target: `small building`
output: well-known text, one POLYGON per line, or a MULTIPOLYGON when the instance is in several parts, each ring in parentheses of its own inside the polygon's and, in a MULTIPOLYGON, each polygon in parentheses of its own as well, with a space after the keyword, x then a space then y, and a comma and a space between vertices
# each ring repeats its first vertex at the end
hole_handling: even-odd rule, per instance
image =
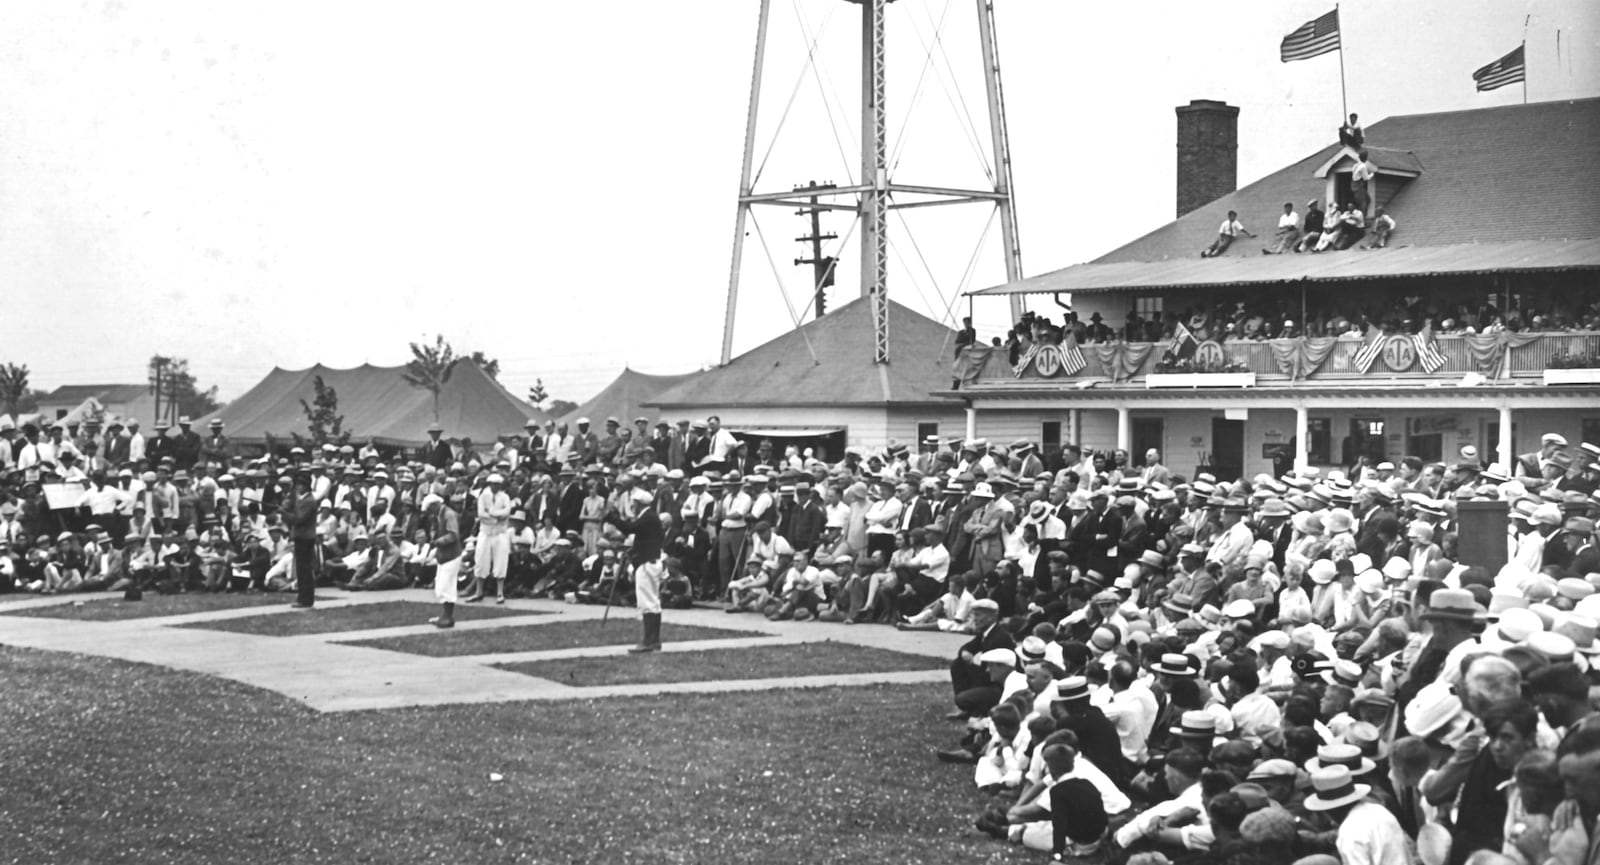
POLYGON ((1184 148, 1234 149, 1237 109, 1210 101, 1179 108, 1179 202, 1179 218, 1093 261, 973 293, 981 298, 1017 294, 1069 297, 1078 322, 1109 328, 1084 344, 1043 345, 1013 366, 1003 352, 973 351, 957 396, 976 412, 979 435, 1015 425, 1018 412, 1031 409, 1036 423, 1066 424, 1068 438, 1092 449, 1126 448, 1135 466, 1155 447, 1173 469, 1190 475, 1203 468, 1227 479, 1301 466, 1347 467, 1363 456, 1379 462, 1409 456, 1454 465, 1465 445, 1501 464, 1538 447, 1542 433, 1559 433, 1572 443, 1600 440, 1600 201, 1593 189, 1600 170, 1600 98, 1393 117, 1368 127, 1364 148, 1375 174, 1358 188, 1352 177, 1360 152, 1333 144, 1236 191, 1231 177, 1201 183, 1185 166, 1232 166, 1232 160, 1184 152, 1184 148), (1364 223, 1371 227, 1380 206, 1397 224, 1386 246, 1373 249, 1371 231, 1349 249, 1264 255, 1287 202, 1303 218, 1311 201, 1347 207, 1365 200, 1364 223), (1257 238, 1240 237, 1222 256, 1201 258, 1231 210, 1257 238), (1233 190, 1199 205, 1185 205, 1185 189, 1233 190), (1206 135, 1185 135, 1186 124, 1202 122, 1206 135))
POLYGON ((949 397, 930 394, 949 390, 957 332, 892 300, 888 301, 889 363, 874 363, 874 326, 870 301, 861 297, 732 359, 729 363, 701 372, 644 403, 673 419, 719 416, 725 426, 741 437, 772 439, 780 452, 783 444, 820 448, 819 458, 837 459, 845 446, 883 447, 893 442, 912 446, 929 435, 960 439, 967 431, 963 405, 949 397))
POLYGON ((90 384, 86 385, 63 385, 37 401, 37 410, 41 423, 49 423, 66 417, 90 398, 96 400, 103 410, 108 421, 137 419, 144 428, 148 429, 155 416, 155 398, 148 384, 90 384))

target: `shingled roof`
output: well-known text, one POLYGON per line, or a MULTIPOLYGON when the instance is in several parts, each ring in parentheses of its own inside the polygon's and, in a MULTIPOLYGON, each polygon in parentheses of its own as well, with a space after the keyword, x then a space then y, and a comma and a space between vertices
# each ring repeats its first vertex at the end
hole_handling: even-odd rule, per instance
POLYGON ((98 384, 94 385, 62 385, 46 396, 42 401, 50 405, 63 404, 78 404, 89 398, 95 398, 104 405, 119 405, 135 401, 151 392, 148 384, 98 384))
POLYGON ((947 402, 930 396, 931 391, 950 387, 950 359, 956 332, 892 300, 888 302, 890 364, 876 365, 873 356, 874 336, 871 303, 859 298, 735 358, 726 365, 706 370, 644 404, 665 409, 691 407, 887 405, 943 405, 947 402))
MULTIPOLYGON (((1397 222, 1396 244, 1417 246, 1531 240, 1561 240, 1600 237, 1600 196, 1593 194, 1600 167, 1600 98, 1390 117, 1366 128, 1367 145, 1413 154, 1423 167, 1421 176, 1408 182, 1386 206, 1397 222)), ((1098 263, 1196 257, 1213 239, 1228 210, 1236 210, 1247 228, 1269 237, 1285 202, 1293 202, 1302 213, 1307 200, 1324 198, 1325 182, 1312 176, 1340 147, 1332 145, 1219 199, 1094 260, 1098 263)), ((1237 243, 1228 255, 1260 257, 1260 244, 1237 243)))
MULTIPOLYGON (((1393 252, 1410 247, 1417 254, 1429 247, 1505 244, 1503 255, 1481 255, 1482 260, 1521 260, 1538 241, 1568 256, 1579 249, 1588 257, 1572 266, 1600 267, 1592 246, 1567 242, 1600 238, 1600 196, 1593 194, 1600 163, 1600 97, 1387 118, 1366 128, 1366 143, 1395 167, 1420 170, 1420 176, 1406 181, 1385 207, 1398 224, 1381 275, 1402 276, 1440 272, 1433 257, 1393 252), (1411 259, 1427 269, 1407 271, 1411 259)), ((1306 202, 1325 198, 1327 184, 1314 173, 1342 149, 1335 143, 1089 262, 981 291, 986 294, 1106 290, 1165 285, 1231 284, 1316 279, 1333 264, 1322 259, 1376 254, 1351 250, 1315 256, 1261 256, 1286 201, 1303 214, 1306 202), (1261 240, 1235 243, 1223 259, 1243 259, 1213 280, 1203 268, 1221 261, 1198 259, 1231 209, 1261 240), (1176 274, 1147 273, 1130 263, 1172 263, 1193 260, 1182 282, 1172 281, 1176 274)))

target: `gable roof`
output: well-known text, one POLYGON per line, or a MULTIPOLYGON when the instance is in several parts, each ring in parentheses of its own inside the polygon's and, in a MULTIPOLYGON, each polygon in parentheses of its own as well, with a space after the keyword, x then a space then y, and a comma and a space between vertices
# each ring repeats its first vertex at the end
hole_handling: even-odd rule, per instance
MULTIPOLYGON (((300 370, 273 369, 262 381, 221 409, 195 421, 195 428, 204 429, 213 417, 225 421, 225 433, 236 442, 261 444, 268 434, 281 441, 289 441, 291 433, 306 434, 307 422, 300 400, 310 403, 315 397, 314 379, 319 376, 337 392, 343 425, 357 441, 371 438, 387 446, 419 447, 427 441, 426 427, 435 420, 432 393, 408 385, 401 375, 406 368, 365 365, 345 370, 318 365, 300 370)), ((493 442, 500 435, 522 432, 527 419, 545 420, 545 413, 518 399, 472 362, 460 362, 440 392, 438 418, 446 438, 470 437, 474 442, 493 442)))
POLYGON ((1398 224, 1389 250, 1336 252, 1315 256, 1261 256, 1286 201, 1303 214, 1307 200, 1324 200, 1327 182, 1314 174, 1337 160, 1341 145, 1330 145, 1091 261, 973 293, 993 294, 1284 281, 1321 278, 1329 268, 1362 272, 1353 276, 1427 276, 1436 271, 1410 269, 1412 260, 1431 266, 1440 259, 1425 249, 1451 246, 1470 251, 1487 269, 1526 259, 1543 244, 1558 250, 1565 267, 1600 267, 1594 245, 1571 243, 1600 237, 1600 197, 1592 194, 1600 163, 1600 97, 1386 118, 1365 131, 1369 152, 1380 154, 1400 170, 1420 170, 1384 206, 1398 224), (1210 244, 1229 209, 1261 239, 1237 243, 1220 259, 1199 260, 1199 252, 1210 244), (1162 276, 1142 267, 1103 268, 1101 264, 1159 263, 1170 272, 1162 276), (1329 262, 1321 259, 1374 256, 1384 253, 1385 263, 1329 262), (1205 268, 1228 259, 1229 274, 1205 268), (1137 284, 1127 280, 1137 270, 1137 284))
MULTIPOLYGON (((1398 223, 1397 242, 1415 246, 1531 240, 1556 240, 1600 237, 1600 197, 1593 193, 1600 172, 1600 98, 1389 117, 1366 129, 1366 143, 1387 152, 1408 151, 1424 168, 1419 178, 1409 181, 1386 208, 1398 223)), ((1238 212, 1246 226, 1264 236, 1270 234, 1285 201, 1302 211, 1307 200, 1325 198, 1325 181, 1313 177, 1316 169, 1341 149, 1336 143, 1198 209, 1094 260, 1098 262, 1159 260, 1194 257, 1214 239, 1217 227, 1230 209, 1238 212)), ((1259 246, 1237 243, 1228 255, 1260 257, 1259 246)))
POLYGON ((102 405, 113 404, 125 404, 150 395, 150 386, 146 384, 95 384, 91 385, 64 385, 57 388, 40 401, 50 404, 67 404, 78 405, 91 398, 98 400, 102 405))
POLYGON ((634 417, 647 417, 653 425, 660 418, 661 410, 654 406, 646 408, 643 403, 693 377, 695 373, 672 375, 651 375, 625 368, 616 378, 595 396, 572 411, 557 420, 562 423, 571 423, 580 417, 591 418, 598 426, 606 417, 617 417, 623 425, 629 425, 634 417))
POLYGON ((948 401, 930 396, 930 391, 948 388, 951 379, 949 357, 954 343, 955 331, 890 299, 887 304, 890 363, 874 364, 874 325, 870 300, 858 297, 819 319, 809 322, 731 360, 728 364, 703 371, 645 403, 663 409, 683 407, 887 405, 943 405, 948 401))

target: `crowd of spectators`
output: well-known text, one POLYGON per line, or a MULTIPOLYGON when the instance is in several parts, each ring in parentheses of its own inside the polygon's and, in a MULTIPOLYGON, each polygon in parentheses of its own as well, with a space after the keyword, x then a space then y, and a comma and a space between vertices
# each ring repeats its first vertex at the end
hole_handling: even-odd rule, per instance
POLYGON ((1059 323, 1030 310, 1008 331, 1003 344, 1015 363, 1033 343, 1061 344, 1069 334, 1079 345, 1172 342, 1180 333, 1180 326, 1197 341, 1261 340, 1300 337, 1363 337, 1372 326, 1391 332, 1419 332, 1426 324, 1434 334, 1492 334, 1498 332, 1600 332, 1600 301, 1557 303, 1537 311, 1519 308, 1504 310, 1486 298, 1437 303, 1418 296, 1392 296, 1353 309, 1346 304, 1315 300, 1302 307, 1300 299, 1284 297, 1196 304, 1148 316, 1130 309, 1122 325, 1114 327, 1097 311, 1084 321, 1075 310, 1067 310, 1059 323))
POLYGON ((468 587, 475 599, 520 594, 602 603, 627 602, 629 539, 608 516, 618 499, 645 504, 663 525, 668 576, 663 605, 718 604, 728 613, 971 634, 951 664, 951 740, 929 744, 988 798, 974 825, 997 838, 1078 862, 1287 862, 1310 855, 1389 865, 1445 843, 1451 863, 1488 851, 1534 865, 1584 863, 1600 817, 1600 725, 1590 724, 1600 580, 1600 446, 1551 435, 1501 473, 1474 462, 1432 468, 1413 458, 1362 466, 1358 473, 1301 469, 1233 481, 1169 470, 1152 450, 1135 469, 1122 453, 1097 457, 1070 445, 1046 465, 1032 442, 928 441, 873 450, 853 446, 835 463, 803 450, 738 440, 715 419, 627 429, 613 417, 604 432, 534 424, 491 454, 464 452, 433 428, 429 446, 408 454, 334 444, 248 458, 221 433, 143 436, 114 424, 4 430, 0 495, 0 587, 45 593, 118 587, 164 591, 262 591, 293 586, 281 514, 294 478, 305 478, 318 502, 319 581, 356 590, 393 589, 430 581, 441 536, 460 537, 471 560, 478 500, 506 491, 518 567, 497 585, 468 587), (1458 507, 1483 500, 1506 503, 1504 567, 1461 560, 1461 533, 1486 530, 1458 507), (63 503, 59 491, 84 480, 88 490, 63 503))

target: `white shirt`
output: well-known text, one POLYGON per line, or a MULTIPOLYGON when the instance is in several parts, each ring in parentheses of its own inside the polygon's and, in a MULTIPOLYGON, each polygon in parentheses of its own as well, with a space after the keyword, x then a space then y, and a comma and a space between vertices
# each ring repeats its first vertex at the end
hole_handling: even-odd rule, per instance
MULTIPOLYGON (((1089 781, 1101 795, 1103 807, 1108 816, 1123 813, 1132 807, 1131 800, 1106 776, 1102 770, 1080 754, 1072 771, 1053 780, 1058 781, 1077 777, 1089 781)), ((1026 777, 1029 782, 1038 782, 1045 779, 1046 771, 1043 759, 1044 748, 1035 748, 1026 777)), ((1048 809, 1050 805, 1048 788, 1034 801, 1041 806, 1048 809)))
POLYGON ((1225 219, 1219 227, 1219 234, 1232 237, 1236 237, 1244 231, 1244 227, 1237 219, 1229 220, 1225 219))
POLYGON ((942 544, 932 544, 918 551, 912 559, 913 566, 917 567, 928 577, 942 582, 947 579, 950 562, 949 554, 942 544))
POLYGON ((712 436, 710 446, 710 454, 712 459, 719 462, 726 461, 738 444, 738 440, 726 428, 719 428, 716 433, 712 436))
MULTIPOLYGON (((1115 835, 1117 841, 1124 847, 1128 847, 1151 833, 1155 821, 1185 809, 1191 809, 1199 813, 1197 819, 1206 829, 1205 835, 1209 836, 1208 815, 1202 803, 1201 786, 1197 780, 1174 798, 1157 803, 1118 830, 1115 835)), ((1193 825, 1182 828, 1186 849, 1205 849, 1209 847, 1209 839, 1198 845, 1190 843, 1190 830, 1197 828, 1193 825)))
POLYGON ((875 502, 870 505, 866 514, 867 527, 866 531, 870 534, 894 534, 903 509, 903 504, 897 497, 891 497, 875 502))
POLYGON ((1144 681, 1136 681, 1123 691, 1112 693, 1103 711, 1106 716, 1115 726, 1121 741, 1123 754, 1129 760, 1143 763, 1148 754, 1146 743, 1159 711, 1158 702, 1144 681))
POLYGON ((1299 218, 1297 214, 1290 212, 1284 214, 1278 219, 1278 228, 1297 228, 1299 225, 1299 218))
POLYGON ((1355 805, 1340 825, 1336 841, 1336 847, 1343 865, 1385 865, 1412 861, 1409 839, 1392 813, 1382 806, 1370 801, 1364 801, 1355 805))

